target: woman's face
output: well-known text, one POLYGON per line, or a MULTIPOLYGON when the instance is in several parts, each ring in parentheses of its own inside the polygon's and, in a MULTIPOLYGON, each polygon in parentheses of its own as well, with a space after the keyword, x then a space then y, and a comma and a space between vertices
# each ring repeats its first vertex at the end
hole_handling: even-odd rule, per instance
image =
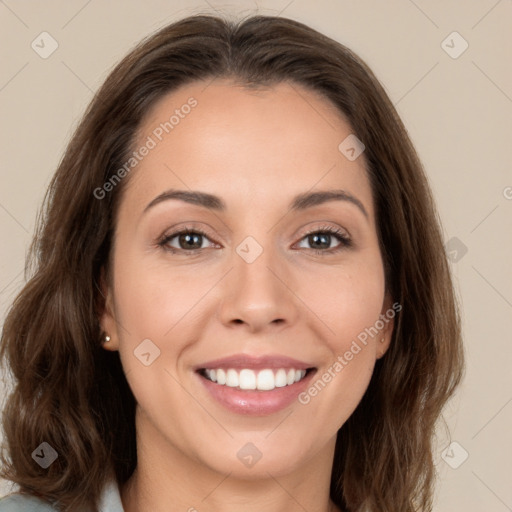
POLYGON ((331 460, 337 431, 356 408, 369 383, 376 359, 387 350, 393 322, 383 315, 392 305, 385 293, 383 263, 379 249, 370 184, 364 166, 364 154, 354 159, 359 148, 349 139, 339 148, 352 130, 328 101, 296 85, 279 84, 266 89, 250 90, 220 80, 185 86, 161 99, 146 117, 135 145, 138 154, 119 208, 112 258, 112 281, 101 326, 112 339, 104 348, 119 351, 127 379, 138 404, 137 433, 146 450, 162 460, 177 454, 220 473, 251 477, 284 474, 303 467, 305 460, 331 460), (312 193, 338 191, 337 199, 326 200, 312 193), (191 234, 176 235, 187 228, 191 234))

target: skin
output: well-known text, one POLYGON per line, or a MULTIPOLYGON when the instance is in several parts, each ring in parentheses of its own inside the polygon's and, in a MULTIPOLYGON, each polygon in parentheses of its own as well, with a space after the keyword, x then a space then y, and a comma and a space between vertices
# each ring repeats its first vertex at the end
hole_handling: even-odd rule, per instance
POLYGON ((120 493, 126 512, 154 511, 281 512, 338 510, 329 500, 329 487, 336 433, 357 406, 367 388, 376 360, 388 349, 393 325, 391 320, 306 406, 297 401, 275 414, 253 417, 232 413, 213 400, 192 368, 199 363, 242 352, 253 355, 280 354, 313 363, 321 377, 360 334, 391 307, 391 298, 386 294, 383 263, 378 243, 371 187, 365 169, 364 155, 350 162, 337 147, 353 130, 328 100, 299 86, 284 83, 251 91, 224 79, 186 85, 158 101, 143 122, 136 147, 140 147, 155 128, 193 95, 199 104, 131 171, 118 213, 105 312, 101 318, 102 329, 112 338, 103 348, 118 351, 137 404, 136 420, 138 467, 120 493), (228 208, 222 213, 173 199, 162 201, 143 212, 153 199, 171 188, 204 191, 222 197, 228 208), (330 201, 299 212, 290 212, 288 205, 297 193, 343 188, 361 202, 369 217, 350 201, 330 201), (200 254, 186 256, 187 247, 176 237, 167 244, 182 252, 175 255, 157 244, 160 237, 187 225, 206 231, 200 254), (322 231, 325 226, 337 228, 350 237, 354 245, 329 253, 342 244, 334 235, 318 255, 305 233, 322 231), (149 339, 160 349, 160 356, 146 367, 133 353, 144 339, 149 339), (264 251, 250 264, 235 251, 247 236, 252 236, 264 251), (237 458, 237 451, 252 442, 263 455, 250 469, 237 458))

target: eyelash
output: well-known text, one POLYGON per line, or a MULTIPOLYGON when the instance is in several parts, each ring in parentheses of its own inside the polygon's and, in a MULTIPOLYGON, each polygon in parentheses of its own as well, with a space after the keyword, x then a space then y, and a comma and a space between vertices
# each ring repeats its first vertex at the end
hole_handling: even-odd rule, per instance
MULTIPOLYGON (((312 234, 324 234, 326 233, 333 236, 338 239, 340 245, 332 249, 327 249, 323 250, 317 249, 308 249, 318 255, 324 256, 336 253, 344 249, 352 247, 352 240, 342 231, 337 228, 334 228, 330 226, 322 226, 324 227, 317 228, 306 233, 302 236, 301 241, 312 234)), ((158 246, 165 250, 174 254, 181 253, 190 256, 196 255, 205 249, 203 248, 187 250, 174 248, 167 245, 173 238, 183 234, 197 234, 209 239, 209 235, 200 229, 187 227, 183 229, 163 236, 158 241, 158 246)))

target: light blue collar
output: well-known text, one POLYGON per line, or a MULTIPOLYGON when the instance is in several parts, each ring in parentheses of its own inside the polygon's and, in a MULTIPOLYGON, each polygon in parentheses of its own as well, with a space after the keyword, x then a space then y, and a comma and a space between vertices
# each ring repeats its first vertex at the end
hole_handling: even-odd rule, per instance
POLYGON ((124 512, 121 499, 119 488, 115 480, 109 480, 105 485, 103 492, 100 499, 99 508, 100 512, 124 512))

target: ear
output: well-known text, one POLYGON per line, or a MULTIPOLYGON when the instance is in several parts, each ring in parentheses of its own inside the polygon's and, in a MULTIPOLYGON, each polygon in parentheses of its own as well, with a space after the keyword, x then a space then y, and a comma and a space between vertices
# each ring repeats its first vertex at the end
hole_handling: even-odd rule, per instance
POLYGON ((102 347, 107 350, 114 351, 119 350, 119 345, 118 326, 116 320, 112 287, 108 282, 104 268, 102 268, 100 278, 100 289, 102 298, 99 305, 99 320, 102 333, 104 337, 102 341, 102 347), (106 335, 110 338, 107 342, 106 340, 106 335))
POLYGON ((398 311, 401 311, 401 305, 397 302, 393 303, 393 300, 390 294, 386 292, 382 310, 379 319, 384 325, 380 331, 378 337, 377 348, 376 346, 377 354, 377 359, 382 358, 387 351, 390 345, 394 328, 394 319, 398 311))

